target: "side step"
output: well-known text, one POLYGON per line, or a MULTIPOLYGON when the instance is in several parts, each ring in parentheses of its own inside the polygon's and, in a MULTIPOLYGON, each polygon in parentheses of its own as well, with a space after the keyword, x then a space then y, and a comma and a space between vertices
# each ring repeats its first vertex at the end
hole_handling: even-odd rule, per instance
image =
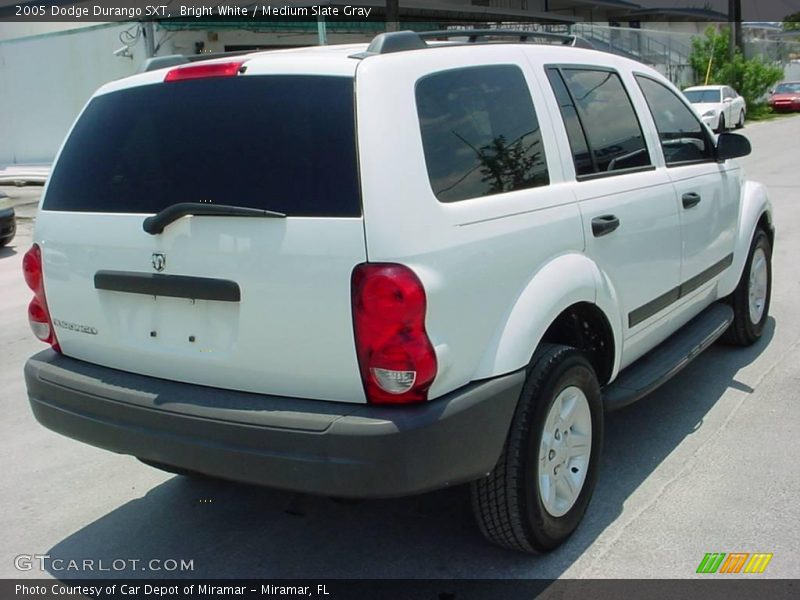
POLYGON ((620 373, 615 381, 603 389, 603 402, 606 411, 616 410, 635 402, 653 391, 680 371, 727 330, 734 318, 734 312, 730 306, 721 302, 716 302, 661 344, 620 373))

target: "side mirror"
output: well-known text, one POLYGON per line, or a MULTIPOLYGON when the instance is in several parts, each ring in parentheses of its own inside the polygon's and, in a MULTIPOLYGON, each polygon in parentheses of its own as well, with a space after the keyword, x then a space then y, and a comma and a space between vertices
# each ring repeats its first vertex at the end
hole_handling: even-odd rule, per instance
POLYGON ((770 95, 772 95, 776 92, 775 91, 774 89, 770 89, 769 92, 770 95))
POLYGON ((717 139, 716 152, 717 160, 720 161, 749 155, 751 152, 751 145, 748 139, 744 136, 739 134, 723 132, 718 135, 717 139))

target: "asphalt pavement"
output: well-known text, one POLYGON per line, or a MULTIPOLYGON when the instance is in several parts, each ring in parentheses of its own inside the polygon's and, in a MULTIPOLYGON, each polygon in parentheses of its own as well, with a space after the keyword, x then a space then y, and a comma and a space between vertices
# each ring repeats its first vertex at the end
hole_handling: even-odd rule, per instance
POLYGON ((472 519, 465 487, 405 499, 343 503, 255 487, 172 476, 144 466, 131 457, 115 455, 51 433, 36 423, 28 407, 22 373, 25 358, 43 347, 30 333, 25 314, 30 295, 20 275, 21 256, 30 244, 34 197, 42 188, 0 188, 18 201, 19 231, 10 248, 0 249, 0 450, 3 466, 0 472, 0 577, 90 577, 94 576, 320 578, 691 578, 706 552, 769 552, 774 557, 761 577, 800 578, 800 391, 800 322, 798 318, 800 235, 800 171, 797 155, 800 116, 746 126, 754 153, 742 161, 749 176, 768 185, 774 205, 777 230, 771 315, 762 341, 748 349, 714 346, 664 387, 640 402, 608 416, 601 478, 583 524, 566 545, 548 556, 534 557, 496 548, 483 541, 472 519), (127 561, 123 570, 71 572, 69 560, 127 561), (141 570, 150 559, 192 561, 192 571, 157 571, 141 570), (49 555, 46 569, 17 570, 16 556, 49 555))

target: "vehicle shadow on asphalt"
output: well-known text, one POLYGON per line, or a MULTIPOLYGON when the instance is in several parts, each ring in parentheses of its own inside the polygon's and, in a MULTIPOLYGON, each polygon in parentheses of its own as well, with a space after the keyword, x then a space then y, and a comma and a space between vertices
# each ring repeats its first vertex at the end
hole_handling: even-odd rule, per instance
MULTIPOLYGON (((622 514, 624 503, 683 440, 704 427, 706 414, 729 388, 752 394, 751 388, 735 380, 737 372, 761 355, 774 335, 775 321, 770 317, 762 339, 749 349, 717 345, 702 354, 674 379, 642 401, 607 416, 604 457, 598 485, 583 524, 564 546, 550 555, 533 557, 491 546, 482 539, 472 518, 466 485, 410 498, 343 503, 326 498, 302 496, 251 486, 176 476, 67 537, 47 552, 54 559, 159 559, 193 560, 193 572, 147 572, 136 570, 84 573, 50 571, 56 577, 371 578, 557 578, 622 514)), ((131 460, 131 468, 148 468, 131 460)))
POLYGON ((13 256, 17 254, 17 251, 14 246, 5 246, 0 248, 0 259, 13 256))

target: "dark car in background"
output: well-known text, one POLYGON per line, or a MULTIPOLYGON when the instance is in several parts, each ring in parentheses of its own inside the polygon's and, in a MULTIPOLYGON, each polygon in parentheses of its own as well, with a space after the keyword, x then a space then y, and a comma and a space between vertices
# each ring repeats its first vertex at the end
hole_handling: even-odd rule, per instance
POLYGON ((769 106, 775 111, 800 111, 800 81, 781 82, 771 91, 768 101, 769 106))
POLYGON ((16 232, 16 221, 15 212, 10 200, 6 195, 0 192, 0 247, 3 247, 12 241, 16 232))

